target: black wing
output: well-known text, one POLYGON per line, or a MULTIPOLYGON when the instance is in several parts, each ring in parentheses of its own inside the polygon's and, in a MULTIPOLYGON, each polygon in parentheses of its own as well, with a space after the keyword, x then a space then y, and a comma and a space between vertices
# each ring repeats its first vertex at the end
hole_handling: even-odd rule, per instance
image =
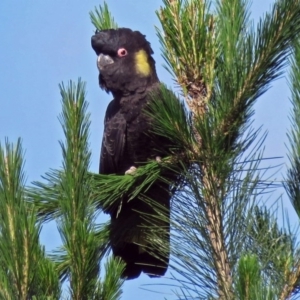
POLYGON ((109 104, 106 112, 102 145, 100 159, 100 163, 99 174, 119 174, 124 170, 120 170, 121 163, 124 157, 124 151, 126 140, 126 121, 124 117, 120 112, 119 107, 114 100, 109 104))

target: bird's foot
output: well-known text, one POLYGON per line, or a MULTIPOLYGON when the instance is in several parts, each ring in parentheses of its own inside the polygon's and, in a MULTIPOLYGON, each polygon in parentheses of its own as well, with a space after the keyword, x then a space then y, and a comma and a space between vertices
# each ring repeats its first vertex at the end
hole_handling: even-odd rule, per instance
POLYGON ((136 172, 137 168, 133 166, 131 166, 125 173, 125 175, 132 175, 136 172))

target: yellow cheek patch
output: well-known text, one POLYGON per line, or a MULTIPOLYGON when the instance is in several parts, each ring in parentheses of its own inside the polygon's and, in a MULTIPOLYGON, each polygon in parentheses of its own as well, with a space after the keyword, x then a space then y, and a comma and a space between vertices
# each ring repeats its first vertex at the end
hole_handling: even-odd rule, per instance
POLYGON ((139 50, 135 55, 135 66, 137 73, 142 75, 145 76, 149 76, 150 72, 151 72, 151 68, 148 62, 147 53, 143 50, 139 50))

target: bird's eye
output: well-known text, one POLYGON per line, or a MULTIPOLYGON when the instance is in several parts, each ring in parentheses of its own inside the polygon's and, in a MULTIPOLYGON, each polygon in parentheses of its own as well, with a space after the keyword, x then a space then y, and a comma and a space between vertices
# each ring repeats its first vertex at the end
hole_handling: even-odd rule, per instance
POLYGON ((95 34, 97 34, 101 32, 99 31, 101 30, 97 29, 95 30, 95 34))
POLYGON ((127 50, 124 48, 120 48, 117 53, 119 57, 122 57, 127 55, 127 50))

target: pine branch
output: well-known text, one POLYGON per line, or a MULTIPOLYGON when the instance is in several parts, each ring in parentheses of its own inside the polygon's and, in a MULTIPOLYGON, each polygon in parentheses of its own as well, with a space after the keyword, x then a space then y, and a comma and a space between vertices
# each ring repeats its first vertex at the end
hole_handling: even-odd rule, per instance
MULTIPOLYGON (((188 183, 204 214, 201 215, 206 231, 200 226, 199 233, 210 246, 206 253, 210 253, 215 271, 219 298, 226 299, 233 299, 233 251, 235 238, 231 228, 236 227, 234 213, 229 208, 234 200, 228 201, 237 185, 231 183, 230 178, 243 171, 238 162, 257 137, 257 132, 250 134, 249 122, 253 112, 254 101, 267 90, 271 81, 279 77, 290 51, 290 47, 300 31, 300 2, 283 0, 275 2, 271 13, 267 14, 260 22, 256 31, 249 25, 249 1, 217 1, 217 15, 213 17, 209 11, 209 1, 166 1, 158 14, 164 31, 158 34, 164 49, 164 58, 188 98, 188 104, 191 111, 191 129, 194 154, 192 160, 195 164, 191 170, 195 170, 192 176, 196 178, 188 183)), ((258 183, 255 172, 262 157, 258 151, 250 158, 246 158, 242 166, 246 166, 246 161, 258 161, 245 174, 245 186, 249 178, 255 178, 249 192, 248 196, 257 189, 258 183)), ((237 208, 244 221, 251 222, 242 209, 250 211, 254 208, 245 197, 247 191, 237 188, 243 201, 237 208)), ((246 229, 241 229, 240 238, 246 237, 246 229)))
POLYGON ((237 270, 238 276, 237 288, 239 295, 239 299, 252 299, 253 295, 256 294, 258 289, 261 284, 260 269, 258 259, 255 255, 246 254, 240 258, 238 268, 238 272, 237 270))
POLYGON ((119 258, 110 258, 106 264, 105 267, 105 278, 104 278, 101 290, 101 299, 104 299, 117 300, 121 298, 122 291, 121 288, 124 282, 124 280, 120 278, 125 266, 124 262, 119 258))
POLYGON ((261 272, 264 276, 263 282, 265 282, 264 287, 271 286, 275 295, 281 296, 287 292, 291 286, 290 285, 293 281, 294 272, 297 268, 298 262, 296 250, 297 246, 296 240, 297 232, 293 233, 288 230, 279 228, 275 215, 276 214, 269 209, 256 207, 253 213, 253 222, 249 228, 249 236, 247 239, 245 250, 249 253, 254 253, 259 259, 261 272))
MULTIPOLYGON (((168 167, 178 171, 178 176, 183 176, 183 180, 177 188, 177 192, 173 201, 172 210, 173 215, 172 220, 173 232, 171 237, 173 246, 173 254, 178 258, 172 266, 176 271, 193 283, 193 288, 188 283, 180 281, 185 287, 185 291, 195 290, 198 286, 197 295, 204 294, 201 290, 204 286, 214 290, 218 284, 214 278, 215 270, 223 269, 224 257, 220 251, 219 245, 212 238, 215 224, 208 224, 213 217, 208 218, 206 214, 209 209, 203 195, 208 191, 204 189, 203 183, 197 180, 203 176, 202 171, 195 165, 198 161, 194 162, 190 159, 196 157, 192 144, 194 140, 191 131, 192 126, 189 115, 180 101, 173 95, 162 92, 164 97, 156 98, 152 105, 150 114, 155 121, 153 125, 155 134, 170 138, 174 143, 171 148, 176 149, 173 157, 162 161, 162 165, 158 164, 161 168, 168 167), (203 237, 203 241, 199 240, 197 233, 203 237), (218 266, 212 265, 215 260, 218 266)), ((251 215, 251 203, 256 203, 252 193, 259 193, 260 187, 256 172, 260 158, 254 149, 252 155, 248 157, 248 162, 236 160, 229 169, 228 164, 228 157, 215 158, 215 165, 209 170, 218 170, 224 165, 224 180, 233 168, 237 169, 231 176, 230 181, 226 182, 226 190, 217 195, 218 199, 223 199, 225 208, 222 218, 232 220, 232 228, 228 227, 225 232, 227 238, 232 246, 230 252, 232 256, 238 257, 246 233, 244 221, 247 217, 242 215, 246 209, 251 215), (241 176, 246 173, 245 179, 241 176), (236 228, 241 228, 237 233, 236 228)), ((248 147, 257 137, 257 132, 251 132, 247 137, 248 147)), ((229 268, 236 259, 232 257, 228 263, 229 268)), ((151 163, 146 174, 150 175, 154 170, 150 168, 151 163)), ((264 137, 257 145, 258 150, 264 140, 264 137)), ((218 188, 212 186, 212 191, 217 193, 218 188)), ((213 293, 206 291, 208 295, 213 296, 213 293)), ((116 186, 108 185, 111 189, 116 186)), ((163 214, 163 209, 158 210, 163 214)), ((224 275, 220 273, 219 278, 224 275)), ((212 180, 213 184, 217 184, 212 180)))
MULTIPOLYGON (((207 226, 209 233, 211 245, 212 246, 215 265, 217 271, 218 285, 220 289, 219 294, 221 299, 228 299, 232 298, 232 282, 231 269, 229 263, 228 253, 226 248, 224 236, 223 229, 222 215, 216 198, 213 192, 210 196, 208 193, 205 196, 205 201, 207 201, 206 210, 206 215, 209 222, 207 226)), ((212 188, 211 181, 206 179, 208 174, 207 174, 205 169, 202 170, 204 177, 203 183, 207 190, 207 191, 212 188)))
MULTIPOLYGON (((62 100, 62 113, 59 118, 65 135, 65 142, 60 142, 63 157, 62 170, 52 170, 43 177, 47 182, 35 182, 35 187, 27 190, 27 200, 36 207, 40 219, 44 221, 55 220, 59 222, 58 229, 64 245, 50 256, 56 264, 56 268, 62 281, 69 279, 70 283, 70 291, 72 299, 99 299, 101 292, 101 287, 103 283, 99 281, 100 262, 108 250, 108 225, 104 224, 100 226, 95 223, 96 214, 95 209, 97 204, 94 199, 101 190, 97 189, 97 194, 93 189, 93 176, 88 171, 90 160, 90 152, 88 148, 89 128, 90 124, 85 95, 85 84, 79 80, 77 84, 70 82, 68 86, 60 85, 62 100)), ((111 293, 119 293, 121 286, 111 286, 111 293)), ((119 275, 115 273, 106 276, 116 276, 116 281, 119 275)))
POLYGON ((45 222, 57 219, 61 216, 61 211, 59 201, 63 193, 59 187, 62 179, 63 173, 62 171, 55 170, 51 170, 43 176, 41 176, 45 182, 39 182, 37 181, 33 182, 33 186, 27 187, 26 192, 27 197, 27 201, 33 205, 37 211, 37 216, 40 221, 45 222))
MULTIPOLYGON (((295 292, 297 290, 299 290, 299 286, 300 270, 300 260, 298 260, 296 264, 297 265, 292 266, 293 271, 289 272, 288 271, 286 275, 285 273, 285 278, 287 283, 284 287, 284 288, 279 298, 281 300, 289 299, 295 292)), ((291 267, 289 264, 288 267, 291 267)))
POLYGON ((60 198, 58 199, 61 212, 61 223, 59 230, 64 243, 64 247, 66 254, 62 264, 67 264, 68 275, 70 280, 70 284, 72 299, 89 299, 93 297, 97 285, 99 273, 99 257, 97 240, 94 238, 95 234, 94 214, 89 203, 91 195, 88 186, 87 175, 90 162, 90 152, 88 148, 89 127, 90 123, 88 113, 86 113, 87 107, 87 103, 85 99, 85 84, 79 80, 77 84, 70 82, 68 87, 60 86, 63 109, 60 119, 66 139, 64 143, 60 142, 63 155, 63 169, 58 187, 60 198))
POLYGON ((216 56, 216 52, 214 24, 213 16, 208 13, 210 6, 210 1, 175 1, 163 0, 164 6, 157 14, 162 26, 162 32, 157 29, 159 38, 163 48, 163 56, 167 64, 167 68, 170 73, 175 75, 178 82, 182 87, 185 94, 189 96, 188 103, 191 111, 197 114, 206 110, 206 102, 210 99, 214 77, 214 67, 216 56), (194 101, 197 97, 198 102, 194 101))
POLYGON ((118 28, 118 26, 116 22, 114 20, 108 8, 108 6, 105 0, 103 6, 100 5, 98 10, 95 6, 95 12, 90 11, 90 18, 93 25, 95 26, 96 30, 102 31, 100 30, 102 30, 114 28, 114 29, 118 28))
MULTIPOLYGON (((222 64, 218 59, 218 64, 217 68, 227 69, 229 72, 217 72, 223 81, 226 78, 233 78, 229 86, 220 86, 217 96, 221 100, 228 99, 231 103, 226 113, 224 109, 224 104, 220 103, 215 109, 219 110, 223 107, 224 118, 219 124, 219 120, 215 123, 217 127, 211 130, 217 133, 218 137, 224 136, 230 139, 224 141, 224 146, 233 145, 239 135, 238 132, 251 115, 251 106, 254 100, 266 90, 269 82, 281 74, 280 70, 289 52, 289 47, 294 39, 294 30, 300 31, 298 13, 293 10, 299 10, 299 3, 284 1, 275 4, 272 14, 266 17, 260 24, 257 31, 261 34, 256 39, 256 43, 253 54, 249 54, 252 37, 246 39, 247 43, 241 43, 241 37, 244 35, 235 35, 234 32, 243 33, 248 14, 243 12, 242 5, 231 8, 227 11, 230 13, 227 17, 226 10, 233 2, 223 1, 220 6, 219 20, 225 19, 224 25, 227 36, 222 36, 222 23, 219 23, 220 34, 219 41, 224 59, 222 64), (228 28, 230 14, 237 15, 241 15, 244 17, 232 19, 231 26, 233 34, 229 35, 228 28), (237 97, 232 97, 233 101, 227 97, 227 89, 232 89, 232 96, 237 92, 237 97), (232 40, 233 46, 226 52, 227 43, 228 39, 232 40), (233 63, 236 57, 240 57, 242 62, 233 63), (248 65, 251 60, 252 56, 254 64, 248 65), (240 71, 243 70, 249 70, 249 74, 240 71), (223 64, 228 65, 225 68, 223 64)), ((219 211, 217 201, 218 197, 213 191, 212 182, 217 183, 214 187, 222 186, 223 183, 218 174, 214 175, 211 171, 213 165, 209 161, 202 164, 203 178, 203 184, 207 192, 205 199, 208 203, 207 217, 211 220, 211 226, 215 226, 215 230, 220 232, 218 237, 213 230, 211 240, 223 241, 221 225, 222 215, 219 211)), ((227 253, 222 248, 220 242, 216 253, 227 253)), ((223 267, 223 275, 227 269, 223 267)), ((228 286, 232 283, 228 279, 228 286)), ((223 258, 223 265, 226 258, 223 258)), ((204 142, 202 138, 202 147, 204 142)))
MULTIPOLYGON (((287 178, 284 187, 295 210, 300 218, 300 161, 299 157, 300 153, 300 112, 300 70, 299 72, 300 64, 300 44, 299 39, 294 43, 293 51, 294 50, 293 57, 291 60, 290 86, 292 96, 291 100, 293 107, 290 120, 291 119, 292 124, 291 129, 288 135, 290 146, 289 155, 288 155, 291 165, 287 172, 287 178)), ((300 260, 298 259, 293 262, 291 261, 285 274, 286 283, 281 295, 280 299, 288 299, 295 291, 299 290, 300 270, 300 260)))
POLYGON ((25 176, 23 170, 23 155, 20 139, 14 148, 7 140, 3 149, 0 144, 0 233, 1 237, 0 250, 1 263, 0 274, 0 295, 5 299, 27 299, 35 297, 41 298, 56 299, 60 294, 60 287, 57 276, 54 269, 54 264, 47 259, 38 240, 41 227, 36 218, 36 212, 31 205, 25 202, 25 176))
POLYGON ((290 147, 289 158, 291 165, 290 169, 288 170, 286 183, 285 188, 294 207, 299 217, 300 217, 300 136, 299 138, 300 132, 300 43, 298 40, 294 47, 294 53, 293 58, 291 61, 292 67, 290 77, 290 85, 292 96, 291 100, 293 108, 290 119, 291 119, 292 124, 290 132, 288 135, 290 147))

